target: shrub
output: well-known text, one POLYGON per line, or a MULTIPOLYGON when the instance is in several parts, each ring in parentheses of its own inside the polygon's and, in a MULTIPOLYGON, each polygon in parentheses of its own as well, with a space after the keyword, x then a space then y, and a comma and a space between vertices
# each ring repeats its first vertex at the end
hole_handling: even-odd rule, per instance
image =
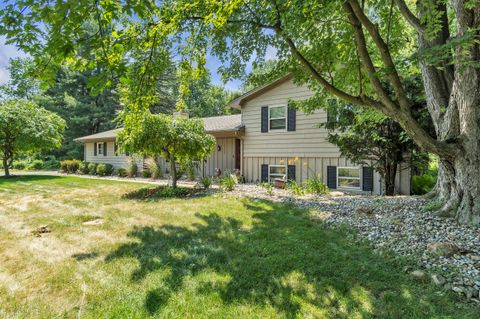
POLYGON ((151 178, 152 176, 152 174, 149 169, 144 169, 142 172, 142 177, 145 178, 151 178))
POLYGON ((288 191, 293 194, 299 196, 304 195, 305 191, 301 184, 298 184, 295 180, 294 182, 293 180, 288 183, 288 191))
POLYGON ((108 176, 112 175, 113 171, 113 167, 111 164, 101 163, 102 164, 98 164, 96 168, 96 174, 100 176, 108 176))
POLYGON ((228 174, 226 175, 220 179, 220 184, 222 189, 227 191, 231 191, 234 190, 238 182, 236 175, 232 174, 228 174))
POLYGON ((43 162, 43 168, 49 170, 58 170, 60 167, 60 161, 57 160, 53 158, 49 159, 47 159, 47 160, 43 162))
POLYGON ((209 189, 211 186, 213 182, 213 178, 209 176, 205 176, 200 179, 200 183, 204 189, 209 189))
POLYGON ((169 198, 178 198, 189 197, 199 191, 197 190, 188 188, 180 187, 174 188, 170 186, 162 186, 154 188, 142 188, 132 192, 122 195, 122 198, 131 199, 148 199, 169 198))
POLYGON ((431 200, 427 202, 426 202, 424 206, 421 209, 421 211, 425 213, 428 212, 435 212, 441 209, 443 205, 443 202, 438 200, 431 200))
POLYGON ((274 195, 273 194, 273 185, 271 183, 265 182, 261 184, 261 187, 265 189, 266 193, 270 196, 274 195))
POLYGON ((89 163, 85 162, 81 162, 83 163, 80 163, 79 168, 77 172, 77 173, 85 175, 89 173, 89 163))
POLYGON ((305 183, 305 189, 307 193, 320 195, 325 194, 328 192, 328 187, 324 184, 322 180, 319 176, 315 176, 315 177, 307 179, 305 183))
POLYGON ((120 177, 126 177, 128 176, 127 171, 125 168, 118 168, 116 171, 116 175, 120 177))
POLYGON ((96 173, 97 165, 99 164, 95 163, 89 163, 88 166, 88 173, 91 175, 95 175, 96 173))
POLYGON ((60 167, 61 171, 66 172, 64 173, 72 174, 77 172, 81 163, 81 161, 79 160, 65 160, 60 163, 60 167))
POLYGON ((23 170, 27 167, 27 163, 24 161, 16 161, 15 163, 14 161, 13 168, 19 170, 23 170))
POLYGON ((188 179, 191 181, 194 181, 196 177, 195 172, 195 165, 192 163, 188 165, 187 170, 188 179))
POLYGON ((34 160, 28 165, 28 169, 31 170, 39 170, 43 168, 44 164, 41 160, 34 160))
POLYGON ((127 173, 128 177, 136 177, 138 173, 138 167, 134 160, 132 159, 130 159, 128 168, 127 169, 127 173))
POLYGON ((153 158, 148 158, 145 160, 145 164, 148 169, 151 173, 151 177, 154 179, 158 179, 163 178, 163 173, 160 164, 153 158))

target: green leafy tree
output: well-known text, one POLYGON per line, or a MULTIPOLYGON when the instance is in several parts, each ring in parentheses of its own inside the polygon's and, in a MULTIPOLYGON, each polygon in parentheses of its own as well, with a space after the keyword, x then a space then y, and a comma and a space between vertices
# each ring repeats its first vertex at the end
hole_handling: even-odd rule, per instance
POLYGON ((141 120, 141 126, 132 128, 128 126, 120 133, 119 140, 122 146, 130 152, 155 157, 163 157, 169 161, 170 165, 170 175, 172 179, 172 187, 177 188, 177 168, 175 164, 186 165, 194 161, 202 161, 210 155, 215 145, 215 138, 207 133, 204 129, 202 121, 197 119, 190 119, 182 116, 174 118, 172 115, 160 114, 152 114, 147 111, 143 116, 141 120))
POLYGON ((40 82, 33 77, 35 66, 33 60, 26 58, 14 58, 9 60, 9 63, 7 69, 10 74, 10 78, 9 82, 3 85, 0 85, 0 100, 17 99, 31 99, 40 92, 40 82))
POLYGON ((9 169, 13 163, 14 156, 21 154, 29 154, 43 150, 48 150, 60 147, 63 138, 62 133, 65 128, 65 121, 57 115, 43 108, 28 100, 11 100, 0 103, 0 153, 6 177, 10 176, 9 169))
MULTIPOLYGON (((480 171, 480 110, 480 66, 478 61, 480 16, 479 1, 451 0, 429 0, 421 1, 385 0, 360 1, 356 0, 271 0, 194 1, 188 0, 148 1, 92 2, 88 0, 44 1, 24 0, 7 5, 0 15, 0 34, 34 57, 37 64, 44 67, 46 79, 55 65, 67 59, 78 68, 99 66, 116 72, 103 72, 94 84, 104 86, 113 86, 112 74, 124 74, 122 78, 125 112, 142 114, 153 102, 155 77, 165 68, 162 63, 172 50, 180 57, 180 97, 186 95, 189 82, 204 75, 207 54, 213 54, 223 62, 220 70, 225 80, 241 76, 252 59, 261 61, 269 47, 275 48, 284 68, 293 73, 297 84, 307 84, 316 93, 301 106, 307 111, 323 106, 333 96, 353 105, 371 108, 395 120, 419 146, 439 157, 439 177, 433 195, 445 204, 440 212, 446 216, 455 216, 459 222, 480 225, 480 171), (426 92, 428 109, 435 128, 435 138, 430 135, 413 115, 412 104, 407 95, 403 79, 414 68, 420 69, 426 92), (80 24, 89 18, 98 20, 98 31, 93 35, 85 33, 80 24), (88 55, 76 49, 84 42, 89 42, 88 55), (129 69, 132 59, 141 63, 134 72, 129 69), (395 99, 388 93, 388 87, 393 87, 395 99)), ((186 108, 181 97, 176 105, 180 109, 186 108)), ((125 125, 140 125, 135 121, 125 121, 125 125)))

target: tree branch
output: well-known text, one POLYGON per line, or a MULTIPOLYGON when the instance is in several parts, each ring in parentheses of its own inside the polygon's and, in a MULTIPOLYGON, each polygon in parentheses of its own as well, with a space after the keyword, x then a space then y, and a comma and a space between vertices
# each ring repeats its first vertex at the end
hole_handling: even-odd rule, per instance
POLYGON ((400 11, 405 18, 410 24, 419 34, 423 34, 423 29, 421 25, 420 19, 415 16, 408 7, 404 0, 396 0, 397 6, 398 6, 400 11))

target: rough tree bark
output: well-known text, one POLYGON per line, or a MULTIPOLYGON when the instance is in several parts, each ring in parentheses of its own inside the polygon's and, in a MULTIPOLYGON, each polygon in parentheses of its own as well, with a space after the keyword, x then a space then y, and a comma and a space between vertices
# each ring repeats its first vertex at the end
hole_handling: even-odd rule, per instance
POLYGON ((384 180, 385 178, 385 195, 390 196, 396 195, 395 194, 395 179, 397 172, 398 163, 396 162, 387 162, 384 169, 385 173, 384 180))
POLYGON ((3 161, 3 165, 6 178, 7 177, 11 176, 10 175, 9 168, 9 162, 6 156, 5 158, 4 156, 3 161))
POLYGON ((170 163, 170 173, 172 180, 172 188, 177 188, 177 172, 176 167, 175 160, 172 155, 171 157, 170 155, 169 159, 170 163))

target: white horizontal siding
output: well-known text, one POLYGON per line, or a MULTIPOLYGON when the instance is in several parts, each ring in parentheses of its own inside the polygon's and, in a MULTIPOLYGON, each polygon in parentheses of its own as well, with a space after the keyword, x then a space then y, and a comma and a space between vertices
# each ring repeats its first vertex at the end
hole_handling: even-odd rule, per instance
MULTIPOLYGON (((131 156, 127 156, 124 154, 115 155, 114 148, 114 141, 107 141, 107 155, 100 154, 94 155, 94 142, 88 142, 84 144, 85 150, 85 161, 95 163, 104 163, 113 165, 114 168, 127 168, 131 158, 131 156)), ((138 167, 140 173, 143 169, 143 157, 139 156, 133 156, 138 167)), ((99 143, 104 143, 102 142, 96 142, 99 143)))
POLYGON ((339 157, 340 153, 337 147, 327 141, 328 133, 326 129, 317 127, 320 123, 324 123, 327 119, 326 112, 320 109, 311 114, 306 114, 298 109, 296 113, 296 131, 270 131, 266 133, 261 133, 261 106, 286 105, 290 99, 299 101, 307 99, 314 94, 307 87, 301 86, 297 86, 290 80, 247 102, 242 108, 242 122, 245 126, 244 149, 244 157, 260 157, 264 156, 273 157, 339 157))

